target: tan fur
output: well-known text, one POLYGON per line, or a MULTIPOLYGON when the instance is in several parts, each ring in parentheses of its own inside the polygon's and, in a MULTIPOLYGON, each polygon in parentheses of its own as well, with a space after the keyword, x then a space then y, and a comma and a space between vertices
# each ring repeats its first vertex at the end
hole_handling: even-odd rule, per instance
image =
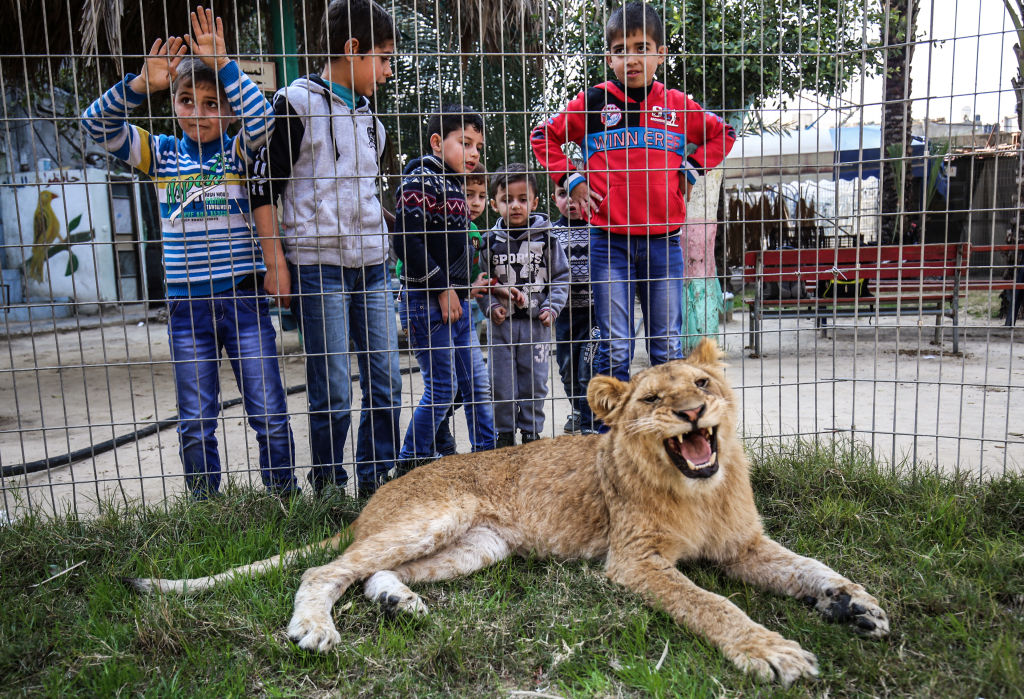
MULTIPOLYGON (((426 614, 425 604, 406 584, 465 575, 514 553, 565 558, 603 558, 610 579, 639 593, 684 626, 714 642, 735 665, 760 677, 788 684, 799 677, 817 675, 816 657, 796 644, 754 622, 731 601, 696 586, 675 567, 679 561, 702 559, 721 565, 730 576, 809 602, 828 618, 850 622, 864 635, 881 636, 888 632, 888 619, 873 596, 821 563, 790 552, 764 535, 751 490, 746 457, 736 431, 736 401, 724 375, 718 347, 705 339, 689 358, 641 371, 627 384, 605 376, 592 379, 587 399, 610 428, 609 434, 549 439, 493 452, 452 456, 420 468, 381 487, 352 526, 352 542, 338 559, 304 573, 287 633, 302 648, 326 651, 341 640, 330 615, 334 604, 350 585, 365 580, 365 594, 399 610, 426 614), (686 478, 667 454, 665 439, 693 429, 690 419, 700 412, 697 428, 717 427, 719 470, 708 478, 686 478)), ((150 581, 150 588, 178 590, 189 581, 150 581)))

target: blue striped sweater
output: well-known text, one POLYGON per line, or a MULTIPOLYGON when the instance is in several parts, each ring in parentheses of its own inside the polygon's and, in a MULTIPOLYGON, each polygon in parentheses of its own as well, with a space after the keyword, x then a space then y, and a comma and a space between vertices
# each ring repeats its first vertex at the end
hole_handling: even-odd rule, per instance
POLYGON ((159 201, 167 295, 173 297, 206 295, 231 288, 240 276, 265 271, 259 245, 251 229, 246 179, 247 168, 273 129, 273 109, 254 83, 232 61, 218 71, 219 82, 235 114, 241 116, 242 128, 234 138, 224 134, 220 140, 200 144, 186 136, 154 135, 125 121, 130 111, 146 101, 146 95, 135 92, 127 84, 136 77, 130 74, 90 105, 83 116, 85 130, 101 146, 156 182, 159 201))

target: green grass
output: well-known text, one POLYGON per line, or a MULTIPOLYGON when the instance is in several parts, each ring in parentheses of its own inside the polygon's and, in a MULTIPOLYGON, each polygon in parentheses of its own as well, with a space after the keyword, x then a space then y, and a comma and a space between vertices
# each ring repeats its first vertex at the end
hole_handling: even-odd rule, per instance
POLYGON ((965 312, 971 316, 983 319, 996 319, 999 317, 1000 303, 1000 292, 996 291, 974 291, 968 293, 965 298, 962 306, 965 312))
MULTIPOLYGON (((855 450, 793 445, 759 453, 753 483, 769 534, 800 553, 818 558, 875 593, 891 617, 892 635, 881 641, 861 640, 846 627, 826 623, 799 602, 728 580, 711 566, 687 565, 683 569, 697 584, 730 597, 753 618, 818 654, 822 677, 818 682, 799 682, 787 690, 759 684, 734 669, 716 649, 605 579, 600 564, 510 559, 466 579, 417 587, 432 611, 426 619, 387 618, 353 588, 339 602, 334 613, 344 643, 325 656, 299 651, 283 635, 303 566, 228 585, 191 599, 136 596, 117 581, 119 575, 189 576, 216 572, 330 535, 356 515, 352 501, 296 500, 287 511, 273 499, 251 492, 232 492, 214 502, 176 505, 169 511, 113 510, 95 520, 22 521, 0 529, 0 693, 59 696, 323 696, 506 696, 517 689, 563 696, 941 696, 1024 696, 1024 478, 1016 476, 984 482, 922 475, 898 477, 880 471, 855 450), (35 588, 29 587, 82 560, 75 570, 35 588), (667 644, 665 663, 655 669, 667 644)), ((316 554, 307 563, 323 562, 330 555, 316 554)))

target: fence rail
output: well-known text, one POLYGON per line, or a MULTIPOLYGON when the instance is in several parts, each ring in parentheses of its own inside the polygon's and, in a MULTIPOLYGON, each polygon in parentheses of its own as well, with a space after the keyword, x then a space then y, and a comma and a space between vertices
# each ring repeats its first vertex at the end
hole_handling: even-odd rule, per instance
MULTIPOLYGON (((241 86, 235 110, 255 104, 306 73, 327 75, 353 89, 330 92, 326 83, 291 99, 305 120, 313 160, 324 150, 327 171, 300 163, 301 138, 289 127, 301 117, 278 117, 270 142, 290 161, 290 177, 268 180, 273 149, 257 154, 265 136, 252 113, 226 130, 253 148, 214 147, 249 169, 185 171, 182 150, 149 150, 148 134, 182 134, 180 93, 155 88, 129 112, 133 131, 119 152, 116 133, 82 118, 88 107, 128 73, 139 74, 153 40, 217 33, 193 24, 194 2, 116 3, 40 0, 6 4, 0 14, 13 40, 0 58, 0 519, 71 510, 89 513, 115 501, 155 504, 187 490, 180 444, 198 434, 215 435, 225 479, 260 485, 277 450, 294 449, 294 467, 303 488, 319 463, 344 467, 353 494, 376 443, 400 450, 437 365, 426 364, 410 273, 399 277, 398 258, 420 269, 426 253, 410 244, 416 229, 402 210, 403 169, 433 149, 428 121, 444 104, 479 113, 483 120, 480 170, 493 182, 506 163, 521 163, 536 178, 536 212, 557 220, 558 164, 538 161, 537 134, 553 134, 551 120, 586 88, 621 78, 640 80, 642 87, 611 87, 584 99, 571 134, 550 136, 605 199, 594 221, 619 221, 650 243, 650 254, 683 261, 683 272, 634 271, 640 291, 618 310, 636 336, 632 372, 702 335, 717 337, 728 357, 742 428, 751 451, 791 439, 868 445, 880 462, 899 468, 964 470, 978 478, 1021 469, 1024 441, 1014 409, 1024 390, 1021 331, 1004 325, 1024 287, 1018 173, 1021 172, 1020 127, 1011 79, 1021 79, 1012 45, 1018 40, 1006 6, 998 0, 922 1, 917 15, 901 0, 688 0, 650 5, 664 23, 664 41, 625 58, 633 31, 616 33, 616 3, 387 1, 368 24, 377 43, 348 55, 337 35, 321 37, 326 1, 232 0, 212 3, 224 29, 225 49, 259 88, 241 86), (859 295, 847 305, 806 300, 820 289, 799 281, 744 275, 744 255, 786 249, 911 259, 930 246, 969 245, 970 255, 953 297, 957 325, 924 304, 914 274, 894 292, 893 314, 859 295), (199 257, 231 268, 228 301, 250 314, 219 326, 220 336, 190 340, 223 358, 190 364, 168 333, 200 311, 174 295, 199 257), (279 242, 293 264, 314 259, 339 270, 349 308, 308 268, 292 267, 291 310, 257 302, 264 280, 258 257, 270 261, 279 242), (269 362, 244 379, 249 405, 237 383, 225 338, 243 335, 253 317, 273 324, 274 348, 257 351, 269 362), (344 250, 367 250, 374 235, 390 244, 385 277, 372 289, 344 250), (260 243, 245 178, 266 183, 281 226, 260 243), (737 137, 722 164, 707 156, 711 120, 691 127, 700 104, 737 137), (659 82, 696 102, 648 101, 645 82, 616 67, 648 64, 659 82), (263 448, 252 425, 278 423, 286 411, 293 439, 263 448), (397 397, 397 432, 374 410, 361 410, 385 391, 397 397), (278 410, 250 401, 280 373, 278 410), (374 201, 400 218, 386 236, 374 228, 374 201), (217 414, 184 419, 200 386, 217 414), (239 215, 248 232, 228 243, 217 223, 239 215), (759 313, 758 293, 780 307, 797 304, 807 313, 759 313), (345 313, 318 333, 304 312, 345 313), (687 194, 684 162, 709 166, 687 194), (361 95, 380 120, 353 117, 361 95), (320 237, 300 254, 294 232, 320 237), (351 422, 338 418, 340 399, 351 397, 351 422), (96 141, 98 135, 122 158, 134 158, 135 170, 96 141)), ((543 438, 579 425, 579 384, 563 383, 566 352, 589 368, 594 357, 616 357, 589 329, 620 332, 612 315, 600 318, 617 286, 603 271, 588 283, 595 302, 565 308, 556 321, 523 343, 535 347, 536 368, 500 373, 514 341, 510 328, 479 321, 472 331, 487 362, 486 394, 464 396, 453 420, 454 443, 460 452, 484 439, 466 426, 481 401, 501 413, 510 382, 541 400, 542 424, 525 403, 515 409, 543 438)), ((482 211, 467 203, 485 237, 503 212, 499 191, 477 192, 482 211)), ((588 233, 565 246, 569 274, 586 259, 588 233)), ((214 101, 235 99, 232 73, 213 72, 214 101)), ((610 268, 624 259, 608 243, 589 265, 610 268)), ((107 102, 105 118, 116 124, 126 107, 107 102)), ((224 291, 214 283, 192 297, 210 299, 224 291)), ((540 296, 552 279, 529 279, 540 296)))

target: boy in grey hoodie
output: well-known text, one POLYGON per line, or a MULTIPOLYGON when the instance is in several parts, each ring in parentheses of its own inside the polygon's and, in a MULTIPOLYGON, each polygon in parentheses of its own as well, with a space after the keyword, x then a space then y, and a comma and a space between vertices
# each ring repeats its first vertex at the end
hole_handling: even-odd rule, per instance
POLYGON ((355 349, 362 393, 362 408, 355 453, 358 497, 371 495, 394 465, 398 443, 401 388, 395 308, 386 266, 389 243, 386 215, 377 196, 378 164, 385 140, 383 126, 371 111, 368 99, 391 74, 390 61, 394 51, 395 24, 387 11, 373 0, 332 0, 327 11, 325 50, 333 56, 319 75, 302 76, 274 96, 275 132, 257 160, 250 184, 250 198, 258 235, 272 242, 275 251, 267 255, 264 287, 284 307, 291 305, 299 320, 304 340, 312 467, 309 477, 316 491, 347 485, 348 475, 343 465, 345 444, 351 422, 350 345, 355 349), (281 196, 281 234, 277 234, 276 197, 281 196))
POLYGON ((536 178, 522 163, 510 163, 491 177, 491 206, 501 217, 484 240, 481 252, 481 264, 497 285, 487 312, 491 322, 490 366, 497 447, 513 445, 517 426, 525 443, 538 439, 544 425, 543 401, 547 394, 548 359, 552 325, 568 298, 570 271, 563 249, 551 234, 550 222, 546 216, 534 213, 538 203, 536 178))

